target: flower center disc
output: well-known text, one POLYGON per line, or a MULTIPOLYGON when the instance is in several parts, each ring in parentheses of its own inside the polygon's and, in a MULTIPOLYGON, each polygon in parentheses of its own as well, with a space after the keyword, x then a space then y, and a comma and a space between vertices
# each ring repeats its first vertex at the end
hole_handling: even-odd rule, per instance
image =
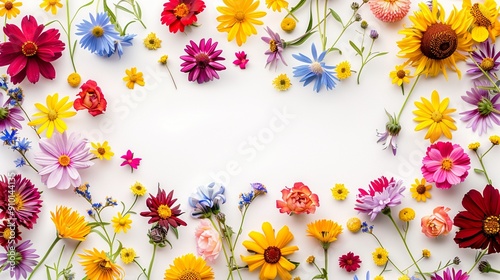
POLYGON ((14 195, 15 200, 14 201, 14 207, 17 211, 21 211, 23 209, 24 203, 24 202, 20 194, 16 192, 14 195))
POLYGON ((5 9, 7 10, 11 10, 13 7, 13 3, 10 1, 6 1, 4 5, 5 9))
POLYGON ((59 164, 64 167, 64 166, 68 166, 70 164, 71 160, 69 156, 65 155, 61 155, 58 159, 59 164))
POLYGON ((484 70, 485 71, 489 71, 493 69, 494 67, 494 60, 492 58, 488 57, 482 60, 480 64, 480 68, 484 70))
POLYGON ((53 120, 57 119, 58 115, 56 111, 52 110, 49 110, 49 112, 47 116, 50 121, 55 121, 53 120))
POLYGON ((483 231, 488 235, 493 235, 491 236, 498 234, 500 231, 500 216, 488 216, 483 222, 483 231))
POLYGON ((235 13, 235 16, 234 16, 237 21, 242 22, 243 22, 245 18, 245 14, 243 12, 239 11, 235 13))
POLYGON ((422 195, 423 194, 426 192, 426 187, 424 185, 420 185, 418 186, 417 186, 416 190, 418 194, 422 195))
POLYGON ((100 26, 94 26, 91 32, 94 37, 100 37, 104 35, 104 29, 100 26))
POLYGON ((313 62, 312 64, 311 62, 310 68, 313 73, 317 74, 321 74, 323 73, 323 69, 320 63, 318 62, 313 62))
POLYGON ((179 18, 181 18, 187 16, 189 13, 190 12, 188 7, 183 3, 180 4, 174 8, 174 15, 179 18))
POLYGON ((105 149, 101 147, 100 146, 97 150, 97 151, 100 155, 104 155, 105 153, 105 149))
POLYGON ((195 59, 196 61, 197 67, 202 68, 206 68, 209 64, 210 60, 209 56, 205 53, 200 53, 195 55, 195 59))
POLYGON ((202 280, 201 276, 199 272, 190 270, 185 270, 187 271, 183 271, 179 278, 179 280, 202 280))
POLYGON ((53 6, 57 4, 58 1, 56 0, 49 0, 49 5, 53 6))
MULTIPOLYGON (((157 211, 159 216, 163 219, 169 218, 171 215, 171 210, 169 206, 163 204, 159 206, 157 211)), ((190 278, 185 278, 188 279, 190 278)))
POLYGON ((431 117, 435 122, 439 122, 441 121, 443 116, 442 115, 439 111, 436 111, 432 113, 431 117))
POLYGON ((11 236, 11 230, 9 228, 5 228, 5 229, 3 233, 3 238, 7 240, 10 240, 11 236))
POLYGON ((273 40, 272 39, 269 43, 269 45, 270 51, 275 52, 279 49, 278 48, 276 42, 273 40))
POLYGON ((399 79, 403 79, 406 75, 406 72, 403 70, 398 70, 397 72, 397 76, 399 79))
POLYGON ((269 246, 264 252, 264 258, 266 262, 271 264, 278 263, 281 257, 281 252, 279 248, 274 246, 269 246))
POLYGON ((471 13, 474 18, 474 23, 479 26, 488 27, 490 27, 491 23, 489 19, 482 13, 478 3, 475 3, 471 8, 471 13))
POLYGON ((451 170, 453 166, 453 162, 452 161, 448 159, 444 159, 442 162, 441 166, 443 170, 448 171, 450 171, 451 170))
POLYGON ((424 33, 422 37, 420 49, 425 56, 432 59, 439 60, 444 59, 449 57, 456 51, 458 43, 457 35, 453 29, 448 25, 440 23, 435 23, 428 27, 428 28, 424 33))
POLYGON ((34 42, 30 41, 26 41, 22 46, 21 49, 24 55, 29 57, 35 55, 37 52, 37 46, 34 42))

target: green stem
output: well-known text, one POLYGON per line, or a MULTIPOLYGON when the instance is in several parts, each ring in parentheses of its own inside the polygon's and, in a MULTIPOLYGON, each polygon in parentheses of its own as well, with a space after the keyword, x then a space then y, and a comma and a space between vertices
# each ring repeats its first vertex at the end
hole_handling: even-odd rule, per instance
MULTIPOLYGON (((20 103, 17 99, 16 97, 16 106, 20 108, 21 109, 28 120, 28 122, 31 122, 31 119, 20 103)), ((40 140, 41 138, 41 137, 39 133, 37 131, 35 126, 30 126, 35 132, 37 135, 40 140)))
POLYGON ((70 267, 72 259, 74 256, 78 248, 82 242, 83 241, 79 241, 75 247, 70 257, 66 266, 66 270, 67 269, 70 267))
MULTIPOLYGON (((6 26, 7 20, 7 15, 6 13, 4 20, 4 28, 6 26)), ((4 36, 4 42, 8 41, 7 40, 5 32, 3 38, 4 36)))
POLYGON ((476 150, 475 153, 477 157, 482 168, 482 170, 485 176, 488 183, 489 184, 490 184, 491 186, 492 182, 488 175, 483 161, 483 157, 495 146, 493 145, 481 156, 480 157, 476 150))
POLYGON ((176 90, 177 90, 177 86, 172 74, 167 64, 166 67, 173 83, 176 90))
POLYGON ((108 244, 109 248, 109 252, 112 253, 113 251, 113 245, 111 241, 111 239, 107 231, 105 226, 103 224, 102 217, 101 219, 100 212, 102 209, 99 211, 96 211, 97 215, 99 221, 96 221, 100 224, 99 225, 103 230, 103 231, 106 236, 107 240, 105 240, 108 244))
POLYGON ((287 15, 286 14, 285 18, 288 16, 290 16, 297 22, 299 22, 299 19, 292 13, 291 12, 288 8, 285 8, 286 12, 287 10, 287 15))
POLYGON ((143 274, 147 277, 149 276, 146 274, 146 269, 140 265, 134 258, 133 262, 140 268, 142 272, 139 276, 138 279, 142 273, 143 274))
MULTIPOLYGON (((372 40, 368 54, 365 60, 363 57, 364 56, 361 56, 362 62, 362 63, 357 75, 357 83, 359 86, 360 82, 360 78, 362 71, 364 67, 368 62, 371 55, 372 48, 375 40, 372 40)), ((363 39, 364 41, 365 32, 363 34, 363 39)), ((362 48, 363 48, 363 43, 361 44, 362 48)), ((362 55, 364 54, 360 54, 362 55)))
MULTIPOLYGON (((323 23, 323 28, 322 45, 322 51, 325 51, 326 49, 327 39, 326 35, 327 25, 325 20, 323 23)), ((326 18, 328 6, 328 1, 324 1, 323 16, 325 18, 326 18)))
POLYGON ((66 31, 68 46, 68 48, 73 69, 76 74, 77 72, 76 67, 74 61, 74 52, 73 45, 71 39, 71 26, 72 20, 70 20, 70 13, 69 4, 69 0, 66 0, 66 17, 68 26, 67 27, 66 31))
POLYGON ((472 271, 477 265, 481 260, 484 255, 486 255, 488 251, 488 249, 485 249, 481 251, 481 252, 476 259, 474 264, 473 265, 469 270, 467 273, 469 276, 472 271))
MULTIPOLYGON (((324 279, 328 280, 328 248, 324 248, 324 277, 325 277, 324 279)), ((327 2, 326 0, 325 2, 327 2)))
POLYGON ((231 265, 227 252, 225 244, 223 239, 226 239, 226 235, 221 233, 220 227, 220 223, 219 226, 216 225, 212 218, 212 216, 211 216, 207 219, 209 219, 212 224, 212 225, 217 232, 218 232, 220 237, 221 237, 221 245, 224 255, 226 262, 228 266, 228 274, 227 279, 234 279, 232 273, 232 269, 231 265))
POLYGON ((28 165, 29 166, 36 172, 38 173, 38 171, 31 163, 27 158, 24 153, 20 151, 17 149, 16 149, 19 153, 24 159, 25 161, 28 165))
POLYGON ((150 280, 153 265, 156 253, 157 247, 157 246, 158 245, 154 244, 152 257, 151 258, 147 274, 147 279, 150 280))
POLYGON ((54 241, 52 243, 49 248, 46 252, 42 259, 40 260, 32 271, 30 275, 27 279, 28 280, 30 280, 35 273, 38 268, 44 263, 47 257, 50 253, 59 240, 61 240, 61 238, 60 237, 56 237, 54 241))
POLYGON ((410 91, 407 96, 397 116, 396 121, 398 124, 400 119, 400 118, 405 107, 409 99, 412 94, 417 83, 418 82, 421 75, 419 74, 416 78, 416 79, 411 88, 410 91))
MULTIPOLYGON (((390 258, 388 258, 388 262, 392 264, 391 265, 395 267, 398 272, 401 272, 399 273, 404 274, 395 264, 390 258)), ((376 240, 380 247, 385 249, 381 242, 375 234, 371 233, 370 233, 376 240)), ((386 264, 384 268, 384 272, 385 271, 387 264, 386 264)))

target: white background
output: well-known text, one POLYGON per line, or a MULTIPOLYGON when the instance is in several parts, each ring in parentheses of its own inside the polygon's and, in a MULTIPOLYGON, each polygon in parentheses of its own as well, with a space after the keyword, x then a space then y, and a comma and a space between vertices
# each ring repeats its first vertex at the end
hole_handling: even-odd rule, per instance
MULTIPOLYGON (((223 1, 206 1, 206 9, 198 16, 199 28, 187 28, 185 33, 171 34, 159 19, 164 1, 140 1, 147 30, 134 23, 128 31, 137 34, 132 47, 125 47, 123 57, 103 58, 77 47, 75 61, 83 82, 89 79, 97 81, 108 101, 108 108, 105 114, 93 118, 84 110, 66 121, 69 132, 79 132, 91 142, 109 141, 116 156, 110 161, 96 161, 94 166, 81 172, 82 181, 90 183, 93 198, 99 202, 110 196, 129 205, 133 200, 129 187, 136 181, 142 182, 154 196, 158 184, 167 191, 174 189, 188 226, 179 228, 179 241, 169 234, 173 249, 168 247, 158 250, 152 279, 160 279, 175 257, 191 252, 196 253, 194 231, 199 221, 190 217, 189 196, 197 187, 215 181, 222 181, 226 187, 227 202, 222 207, 229 225, 238 226, 240 217, 237 205, 239 193, 249 191, 251 182, 261 182, 267 186, 269 193, 255 201, 250 208, 240 240, 247 240, 249 231, 261 231, 261 224, 269 220, 276 230, 287 224, 296 238, 290 243, 300 247, 289 259, 302 263, 292 274, 309 280, 318 272, 304 261, 310 255, 315 255, 320 267, 324 261, 320 243, 305 234, 306 224, 319 219, 331 219, 343 225, 344 231, 329 249, 329 279, 352 279, 355 273, 347 273, 338 267, 338 257, 351 251, 360 256, 362 263, 357 275, 363 280, 366 270, 376 276, 382 269, 373 264, 371 254, 378 245, 368 234, 352 234, 345 227, 346 221, 354 215, 368 221, 368 216, 353 210, 357 188, 367 188, 369 183, 383 175, 404 180, 405 188, 403 204, 393 209, 394 217, 402 207, 413 207, 417 214, 408 234, 409 247, 418 258, 423 248, 431 249, 432 257, 419 263, 424 271, 430 271, 458 255, 462 260, 461 269, 470 270, 476 250, 458 248, 453 239, 456 228, 447 236, 429 240, 420 231, 420 217, 431 214, 436 206, 448 206, 452 218, 460 211, 462 195, 472 188, 482 190, 486 182, 485 178, 472 172, 465 182, 448 190, 432 189, 432 199, 425 203, 417 203, 411 196, 409 189, 415 178, 421 178, 421 161, 429 144, 424 138, 426 131, 414 132, 413 101, 430 97, 432 90, 437 90, 442 99, 448 96, 458 128, 451 139, 466 149, 470 142, 480 141, 483 149, 489 145, 488 136, 499 133, 498 127, 481 136, 466 127, 457 114, 472 108, 460 99, 473 84, 465 74, 467 67, 462 61, 458 64, 464 76, 460 81, 452 71, 447 81, 443 76, 421 79, 403 114, 397 157, 377 143, 376 130, 383 130, 387 119, 384 110, 397 114, 405 97, 398 86, 392 84, 388 73, 404 61, 397 57, 398 48, 395 42, 403 37, 396 32, 412 23, 407 18, 397 23, 389 24, 375 20, 366 4, 359 12, 369 24, 368 31, 375 28, 380 34, 373 50, 390 52, 366 65, 359 86, 354 76, 339 83, 335 89, 316 93, 310 85, 303 87, 298 78, 293 78, 292 67, 302 65, 291 54, 300 52, 310 57, 310 46, 313 42, 319 47, 319 37, 315 34, 302 47, 285 49, 284 56, 289 67, 280 64, 277 70, 265 68, 267 45, 259 38, 267 35, 263 27, 268 26, 288 41, 301 35, 307 22, 307 4, 297 15, 300 21, 296 30, 288 35, 278 25, 285 14, 268 10, 262 0, 260 10, 268 12, 263 26, 256 26, 259 35, 249 37, 247 43, 239 47, 216 29, 217 8, 223 1), (211 38, 219 43, 227 70, 219 72, 221 79, 200 85, 187 81, 187 74, 180 72, 181 56, 190 39, 196 41, 211 38), (292 187, 295 182, 304 182, 321 199, 316 214, 288 216, 279 212, 275 205, 284 187, 292 187), (146 85, 129 91, 122 80, 126 70, 134 66, 144 73, 146 85), (120 157, 129 149, 142 159, 139 169, 131 173, 129 167, 120 167, 120 157), (287 92, 277 92, 272 85, 272 79, 285 72, 291 79, 292 86, 287 92), (341 182, 351 191, 346 201, 337 201, 332 198, 330 188, 341 182), (162 40, 162 47, 155 51, 147 50, 141 41, 152 31, 162 40), (235 51, 246 51, 250 60, 245 71, 232 64, 235 51), (164 54, 169 55, 168 65, 178 86, 176 91, 166 69, 156 61, 164 54)), ((23 230, 23 240, 32 239, 40 255, 44 254, 56 234, 49 214, 59 205, 70 206, 84 214, 89 205, 69 189, 64 191, 47 189, 31 169, 25 167, 16 171, 31 179, 43 193, 42 214, 32 231, 23 230)), ((36 112, 35 102, 45 103, 45 97, 56 92, 73 100, 79 91, 66 84, 66 78, 72 71, 68 50, 54 64, 58 75, 54 81, 43 80, 34 85, 25 80, 22 85, 26 98, 24 107, 30 115, 36 112)), ((408 267, 411 262, 388 219, 381 215, 374 221, 375 232, 400 268, 408 267)), ((146 235, 148 228, 147 219, 136 215, 129 233, 117 235, 126 247, 133 247, 138 253, 140 263, 147 267, 152 250, 146 235)), ((333 66, 344 60, 350 61, 354 71, 360 68, 360 59, 349 45, 348 39, 360 44, 362 37, 358 23, 354 24, 337 44, 344 54, 332 53, 327 56, 326 63, 333 66)), ((19 24, 23 15, 34 15, 40 24, 56 18, 65 21, 64 9, 55 17, 39 8, 39 1, 23 1, 21 15, 9 22, 19 24)), ((18 156, 5 146, 2 151, 2 175, 14 169, 12 161, 18 156)), ((485 161, 494 183, 500 180, 495 163, 499 152, 493 150, 485 161)), ((331 5, 345 21, 351 16, 349 1, 332 1, 331 5)), ((91 235, 79 249, 107 249, 97 235, 91 235)), ((216 279, 226 279, 225 261, 222 255, 212 265, 216 279)), ((21 134, 34 142, 29 157, 39 150, 35 135, 24 122, 21 134)), ((341 31, 338 22, 328 21, 328 37, 331 45, 341 31)), ((126 271, 126 279, 136 279, 139 272, 134 265, 125 265, 118 261, 126 271)), ((55 260, 63 242, 71 249, 75 242, 62 241, 45 262, 50 266, 55 260)), ((79 23, 96 9, 95 5, 80 12, 75 23, 79 23)), ((133 209, 138 213, 147 209, 144 196, 133 209)), ((474 269, 471 278, 498 279, 496 275, 481 275, 474 269)), ((452 4, 461 7, 461 1, 443 1, 448 16, 452 4)), ((243 271, 243 279, 258 279, 258 272, 243 271)), ((109 220, 121 209, 106 210, 103 215, 109 220)), ((399 275, 395 271, 384 273, 387 279, 396 279, 399 275)), ((77 279, 83 278, 83 272, 75 259, 77 279)), ((477 159, 470 152, 472 168, 479 167, 477 159)), ((71 1, 71 10, 86 1, 71 1)), ((240 242, 236 254, 247 254, 240 242)), ((118 13, 122 23, 130 19, 125 14, 118 13)), ((487 256, 491 263, 498 263, 498 256, 487 256)), ((411 11, 418 9, 415 1, 411 11)), ((38 271, 40 278, 45 271, 38 271)))

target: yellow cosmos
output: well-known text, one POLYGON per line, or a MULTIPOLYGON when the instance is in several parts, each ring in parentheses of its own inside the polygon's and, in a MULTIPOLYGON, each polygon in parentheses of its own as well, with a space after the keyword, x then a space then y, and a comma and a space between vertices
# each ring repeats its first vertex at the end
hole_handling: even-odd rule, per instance
POLYGON ((119 279, 123 279, 124 273, 123 269, 112 261, 107 254, 103 250, 99 251, 95 248, 91 250, 84 249, 85 254, 79 254, 79 257, 83 260, 79 263, 83 266, 85 272, 88 279, 111 280, 119 279))
POLYGON ((206 262, 203 258, 194 256, 194 255, 190 253, 179 257, 175 258, 173 262, 170 266, 165 272, 164 279, 167 280, 179 280, 188 279, 207 280, 211 280, 215 279, 213 270, 206 262))
POLYGON ((114 152, 111 151, 111 147, 108 145, 108 141, 104 141, 102 144, 98 142, 97 143, 91 142, 91 145, 93 149, 91 151, 98 159, 103 160, 103 159, 110 160, 113 155, 114 157, 114 152))
POLYGON ((416 116, 413 120, 420 123, 415 127, 416 132, 428 127, 428 130, 424 139, 429 139, 432 144, 443 135, 450 139, 452 138, 451 130, 457 130, 454 119, 449 115, 457 110, 455 109, 448 109, 449 102, 449 98, 445 98, 441 103, 438 92, 434 90, 431 96, 431 101, 421 96, 421 102, 415 101, 414 103, 418 110, 412 111, 416 116))
POLYGON ((266 4, 268 9, 273 9, 271 10, 281 12, 281 9, 287 9, 289 4, 287 1, 283 0, 266 0, 266 4))
POLYGON ((281 228, 276 237, 272 225, 268 222, 263 222, 262 227, 264 234, 253 231, 248 234, 253 241, 248 240, 244 241, 243 245, 247 250, 256 253, 253 255, 245 256, 241 256, 241 259, 248 264, 249 271, 252 271, 262 266, 259 277, 261 279, 274 279, 278 276, 282 279, 291 279, 290 271, 296 268, 296 265, 289 261, 286 257, 299 249, 297 246, 287 246, 288 244, 294 237, 286 225, 281 228))
POLYGON ((51 138, 55 128, 58 132, 63 133, 67 128, 66 123, 61 119, 71 117, 77 114, 75 111, 69 111, 73 105, 73 101, 68 102, 70 96, 66 96, 59 100, 58 92, 53 95, 48 95, 46 98, 46 107, 39 103, 36 103, 35 106, 40 112, 33 114, 34 119, 27 125, 34 126, 41 125, 37 130, 38 135, 47 129, 46 136, 47 138, 51 138))
POLYGON ((307 236, 311 236, 315 238, 322 243, 323 246, 326 250, 332 242, 336 241, 338 236, 342 233, 342 226, 335 222, 331 220, 321 219, 322 220, 317 220, 308 224, 306 232, 307 232, 307 236))
POLYGON ((138 72, 136 67, 132 67, 131 69, 126 69, 126 76, 122 80, 126 82, 126 86, 130 89, 134 89, 135 84, 137 84, 144 87, 145 83, 142 72, 138 72))
POLYGON ((7 19, 11 19, 13 17, 17 17, 20 13, 20 9, 19 11, 18 7, 22 6, 22 2, 16 2, 16 0, 0 0, 0 17, 6 16, 7 19))
POLYGON ((119 212, 118 211, 117 216, 113 217, 111 221, 113 225, 114 231, 116 233, 120 233, 118 232, 123 231, 125 233, 131 228, 130 223, 131 225, 132 221, 130 218, 130 213, 129 213, 124 216, 119 212))
POLYGON ((500 23, 498 19, 498 12, 497 3, 493 0, 485 0, 484 3, 476 3, 472 4, 470 0, 463 0, 463 8, 470 12, 473 18, 473 21, 470 27, 470 32, 474 41, 478 42, 482 42, 486 41, 489 37, 494 43, 496 38, 500 33, 500 23))
POLYGON ((467 56, 463 54, 472 50, 473 41, 468 29, 472 22, 473 18, 469 11, 464 9, 458 11, 455 7, 446 21, 445 18, 445 12, 442 6, 436 0, 432 0, 432 11, 425 2, 421 2, 418 9, 408 18, 412 21, 413 25, 398 32, 406 37, 396 43, 400 49, 398 55, 403 58, 406 58, 408 63, 416 68, 415 75, 438 76, 441 72, 447 79, 447 68, 457 72, 458 77, 461 78, 461 72, 457 67, 456 62, 467 59, 467 56))
POLYGON ((432 185, 428 184, 427 183, 424 177, 421 180, 415 179, 415 184, 412 184, 410 190, 412 197, 418 201, 426 202, 427 199, 431 198, 430 190, 432 189, 432 185))
POLYGON ((56 208, 56 212, 51 212, 51 218, 56 228, 57 234, 59 238, 64 238, 76 240, 80 241, 84 241, 89 233, 90 233, 91 229, 84 217, 76 211, 74 211, 70 208, 64 206, 60 206, 56 208))
POLYGON ((57 13, 57 9, 63 7, 62 3, 60 3, 60 0, 42 0, 44 1, 40 4, 40 8, 44 9, 47 13, 50 10, 53 15, 56 15, 57 13))
POLYGON ((389 75, 392 80, 392 84, 396 84, 400 86, 404 83, 409 83, 412 76, 410 76, 410 70, 406 69, 407 64, 402 64, 404 65, 398 65, 396 66, 394 71, 391 71, 389 75))
POLYGON ((219 32, 228 32, 228 41, 236 40, 238 46, 240 46, 246 42, 248 36, 256 35, 257 31, 254 25, 261 25, 264 23, 257 19, 265 16, 266 12, 256 10, 259 6, 260 2, 251 0, 222 0, 226 6, 218 6, 217 11, 223 15, 216 17, 216 20, 221 23, 216 27, 219 32))

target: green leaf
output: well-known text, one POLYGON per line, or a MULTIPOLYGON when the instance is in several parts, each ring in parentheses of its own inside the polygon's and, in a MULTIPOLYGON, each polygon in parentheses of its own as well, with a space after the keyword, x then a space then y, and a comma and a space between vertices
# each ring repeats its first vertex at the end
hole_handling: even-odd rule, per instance
POLYGON ((352 48, 361 56, 362 56, 362 52, 361 51, 355 44, 355 43, 349 40, 349 42, 352 48))
POLYGON ((334 51, 338 51, 341 56, 342 54, 342 52, 339 48, 333 47, 329 48, 327 51, 328 53, 334 51))
POLYGON ((107 242, 107 239, 104 235, 104 234, 97 230, 91 230, 91 232, 93 232, 99 235, 103 240, 107 242))
POLYGON ((314 32, 307 33, 300 37, 294 41, 288 43, 287 45, 294 46, 298 46, 302 44, 312 35, 317 31, 312 31, 314 32))
POLYGON ((136 3, 137 11, 137 16, 140 21, 142 17, 142 10, 139 4, 140 3, 136 3))
POLYGON ((336 20, 343 25, 342 19, 340 17, 334 10, 330 8, 330 12, 334 18, 336 20))
POLYGON ((179 236, 177 228, 173 227, 171 227, 172 231, 173 231, 176 238, 178 239, 179 236))
POLYGON ((483 174, 484 172, 482 169, 474 168, 474 171, 477 173, 483 174))
POLYGON ((115 4, 115 8, 119 10, 121 10, 125 12, 130 14, 135 15, 134 12, 122 6, 115 4))
POLYGON ((309 16, 309 20, 308 25, 306 29, 306 33, 312 29, 313 21, 312 9, 311 11, 310 9, 309 16))
POLYGON ((326 276, 322 274, 319 274, 315 276, 311 279, 326 279, 326 276))
POLYGON ((298 10, 299 9, 305 4, 307 0, 303 0, 299 1, 299 3, 290 9, 289 14, 290 14, 298 10))

